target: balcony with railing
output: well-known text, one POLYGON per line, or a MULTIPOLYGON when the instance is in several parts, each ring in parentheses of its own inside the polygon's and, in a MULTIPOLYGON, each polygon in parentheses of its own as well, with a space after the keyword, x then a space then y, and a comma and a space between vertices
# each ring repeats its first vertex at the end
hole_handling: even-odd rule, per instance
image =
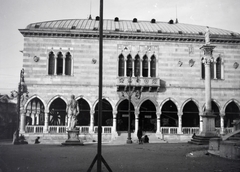
POLYGON ((116 84, 118 88, 118 90, 126 91, 129 86, 131 85, 131 87, 140 89, 141 93, 143 91, 159 91, 160 87, 160 78, 153 77, 149 78, 151 77, 117 77, 117 82, 116 84))

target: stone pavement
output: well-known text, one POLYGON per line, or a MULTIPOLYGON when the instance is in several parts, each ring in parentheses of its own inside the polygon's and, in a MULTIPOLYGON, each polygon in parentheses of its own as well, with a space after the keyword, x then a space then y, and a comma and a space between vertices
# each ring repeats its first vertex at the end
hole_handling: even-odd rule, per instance
MULTIPOLYGON (((102 154, 113 172, 240 172, 240 161, 226 159, 210 155, 206 155, 207 146, 200 146, 183 143, 161 143, 137 144, 136 143, 129 145, 102 145, 102 154)), ((72 146, 50 145, 13 145, 9 143, 2 144, 0 140, 0 172, 86 172, 95 156, 97 152, 97 144, 86 144, 83 146, 72 146)), ((95 164, 91 172, 95 172, 97 164, 95 164)), ((102 171, 107 171, 104 165, 102 165, 102 171)))

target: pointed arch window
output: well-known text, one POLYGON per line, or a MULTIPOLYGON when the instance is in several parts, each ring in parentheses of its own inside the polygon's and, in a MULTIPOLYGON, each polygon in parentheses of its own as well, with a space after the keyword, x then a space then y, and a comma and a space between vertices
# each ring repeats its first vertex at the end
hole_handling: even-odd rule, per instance
POLYGON ((202 58, 201 61, 201 78, 204 79, 205 79, 205 67, 204 58, 202 58))
POLYGON ((210 65, 210 75, 211 79, 214 79, 214 62, 211 62, 210 65))
POLYGON ((139 77, 140 75, 140 59, 139 55, 136 55, 134 62, 134 71, 135 77, 139 77))
POLYGON ((118 76, 124 76, 124 56, 121 54, 119 57, 119 65, 118 72, 118 76))
POLYGON ((48 74, 50 75, 54 75, 55 65, 54 53, 52 52, 49 53, 48 64, 48 74))
POLYGON ((142 73, 143 77, 148 77, 148 57, 145 55, 144 55, 142 63, 142 73))
POLYGON ((61 52, 59 52, 57 56, 57 75, 62 75, 63 73, 63 56, 61 52))
POLYGON ((127 58, 127 76, 132 76, 132 59, 131 55, 128 55, 127 58))
POLYGON ((71 55, 69 52, 66 54, 65 65, 65 75, 71 75, 72 58, 71 55))
POLYGON ((221 59, 219 56, 216 61, 216 77, 217 79, 221 79, 222 78, 221 75, 221 59))
POLYGON ((150 67, 151 71, 150 69, 150 76, 152 77, 156 77, 156 59, 154 55, 151 57, 150 67))

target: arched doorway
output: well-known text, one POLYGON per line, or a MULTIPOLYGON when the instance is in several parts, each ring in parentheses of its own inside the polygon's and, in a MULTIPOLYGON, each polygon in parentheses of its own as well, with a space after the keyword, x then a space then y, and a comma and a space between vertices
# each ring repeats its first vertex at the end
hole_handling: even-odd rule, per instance
POLYGON ((233 127, 233 120, 238 119, 240 118, 240 110, 236 103, 233 101, 231 102, 230 102, 227 106, 225 110, 224 126, 225 128, 232 127, 233 127))
POLYGON ((157 124, 156 117, 156 109, 155 105, 149 100, 147 100, 141 105, 140 109, 139 120, 139 128, 140 128, 144 131, 152 132, 156 132, 157 127, 156 124, 157 124))
POLYGON ((66 114, 66 103, 60 98, 58 98, 54 100, 51 104, 49 110, 49 125, 65 125, 66 121, 65 122, 66 114))
MULTIPOLYGON (((128 109, 129 105, 129 101, 127 100, 125 100, 121 102, 118 107, 117 112, 118 110, 117 117, 117 131, 128 131, 128 121, 129 111, 128 109)), ((130 115, 131 125, 131 130, 132 132, 135 128, 135 120, 134 107, 131 102, 130 105, 130 111, 131 117, 130 115)))
POLYGON ((44 106, 42 102, 39 98, 34 98, 27 104, 26 113, 26 125, 44 125, 44 121, 45 117, 44 113, 45 109, 44 111, 44 106))
POLYGON ((178 111, 176 106, 173 101, 169 100, 166 102, 165 102, 162 108, 161 113, 162 111, 160 119, 161 121, 161 126, 166 127, 177 127, 178 125, 178 114, 177 116, 178 111))
POLYGON ((182 127, 199 127, 199 111, 197 105, 192 101, 190 101, 186 103, 183 109, 182 122, 182 127))
POLYGON ((75 125, 80 126, 90 126, 90 107, 87 101, 82 98, 78 100, 79 108, 79 113, 77 117, 77 124, 75 125))
MULTIPOLYGON (((112 106, 111 105, 106 99, 103 99, 102 102, 102 126, 112 126, 113 122, 112 106)), ((98 103, 97 104, 95 107, 94 122, 94 126, 98 126, 98 114, 99 110, 98 103)))

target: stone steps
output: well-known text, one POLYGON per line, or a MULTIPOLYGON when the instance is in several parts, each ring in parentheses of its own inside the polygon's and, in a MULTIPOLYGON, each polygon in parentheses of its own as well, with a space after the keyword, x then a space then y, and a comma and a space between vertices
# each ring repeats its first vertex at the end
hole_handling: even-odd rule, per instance
POLYGON ((197 135, 195 136, 190 140, 192 141, 187 142, 191 144, 202 145, 208 145, 209 144, 209 140, 212 138, 219 138, 215 136, 201 136, 197 135))

